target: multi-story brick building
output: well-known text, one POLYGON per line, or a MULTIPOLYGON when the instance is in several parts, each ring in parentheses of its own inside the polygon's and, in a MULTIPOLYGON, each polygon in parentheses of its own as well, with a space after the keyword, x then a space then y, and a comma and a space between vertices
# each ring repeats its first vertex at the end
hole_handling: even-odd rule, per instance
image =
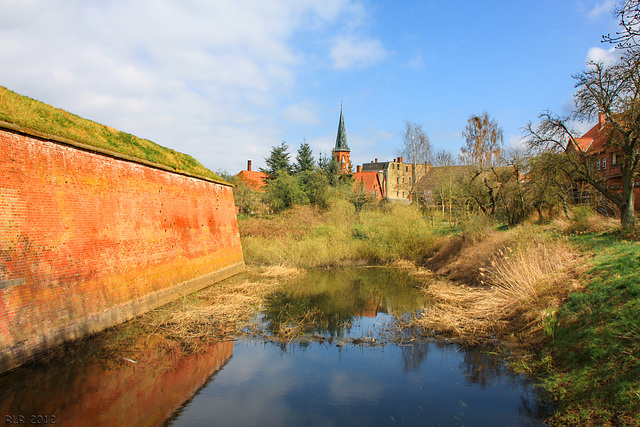
POLYGON ((390 162, 378 162, 377 158, 373 162, 362 164, 362 172, 377 171, 379 180, 383 193, 388 200, 409 203, 417 197, 418 193, 417 184, 423 176, 424 177, 431 167, 426 163, 412 164, 414 163, 404 163, 402 157, 399 157, 390 162))
MULTIPOLYGON (((600 114, 598 123, 583 135, 575 140, 578 147, 576 147, 572 144, 567 147, 567 153, 579 149, 592 159, 592 166, 595 170, 595 174, 605 182, 606 186, 614 190, 622 189, 622 182, 621 165, 622 153, 620 149, 611 144, 607 144, 612 136, 612 130, 610 124, 607 122, 605 114, 600 114)), ((640 211, 640 178, 636 176, 634 183, 634 207, 636 211, 640 211)))

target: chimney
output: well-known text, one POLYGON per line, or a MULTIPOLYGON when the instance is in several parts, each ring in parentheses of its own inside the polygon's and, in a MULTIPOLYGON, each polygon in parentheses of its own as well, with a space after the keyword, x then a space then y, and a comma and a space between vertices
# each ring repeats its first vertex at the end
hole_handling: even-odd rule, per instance
POLYGON ((248 160, 247 163, 247 171, 251 171, 251 165, 252 161, 250 160, 248 160))
POLYGON ((402 157, 398 157, 398 161, 397 159, 398 163, 402 163, 402 157))
POLYGON ((606 115, 606 113, 599 113, 598 115, 598 119, 599 129, 602 129, 604 125, 607 120, 606 115))
POLYGON ((362 168, 361 165, 357 165, 357 173, 360 173, 362 168))
POLYGON ((377 163, 378 163, 378 158, 375 158, 374 162, 377 163))
POLYGON ((397 159, 395 157, 393 160, 394 164, 395 163, 397 159))

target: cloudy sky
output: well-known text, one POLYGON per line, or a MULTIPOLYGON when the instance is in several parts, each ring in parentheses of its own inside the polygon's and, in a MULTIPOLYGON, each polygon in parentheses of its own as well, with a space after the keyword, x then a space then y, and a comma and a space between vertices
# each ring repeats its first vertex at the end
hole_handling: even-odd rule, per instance
POLYGON ((607 60, 614 55, 609 46, 601 43, 601 35, 617 31, 617 22, 610 12, 616 1, 590 0, 431 0, 409 1, 327 0, 0 0, 0 86, 193 156, 210 169, 238 173, 250 158, 259 168, 272 147, 286 140, 293 154, 305 139, 316 154, 329 154, 335 142, 341 102, 353 164, 394 158, 400 146, 404 121, 421 122, 435 147, 456 153, 464 142, 461 135, 469 116, 487 111, 504 129, 505 145, 518 143, 524 126, 546 108, 562 114, 572 110, 573 74, 582 71, 588 58, 607 60))

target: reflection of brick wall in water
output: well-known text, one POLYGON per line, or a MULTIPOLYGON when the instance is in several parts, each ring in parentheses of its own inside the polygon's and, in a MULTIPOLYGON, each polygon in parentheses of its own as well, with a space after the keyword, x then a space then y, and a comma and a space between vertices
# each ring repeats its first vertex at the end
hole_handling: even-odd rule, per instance
POLYGON ((184 294, 240 271, 243 263, 231 186, 95 152, 60 142, 58 138, 37 138, 25 133, 0 128, 0 372, 22 362, 27 357, 62 341, 82 336, 127 319, 184 294))
POLYGON ((54 415, 56 424, 67 426, 160 426, 178 408, 194 394, 232 356, 233 342, 209 344, 204 351, 188 355, 184 354, 177 345, 167 350, 166 343, 149 347, 131 357, 138 363, 131 363, 115 355, 117 366, 104 367, 94 364, 84 365, 78 370, 73 364, 43 371, 37 377, 37 384, 25 377, 12 380, 13 391, 0 398, 0 410, 3 416, 20 414, 27 417, 27 424, 31 415, 54 415))

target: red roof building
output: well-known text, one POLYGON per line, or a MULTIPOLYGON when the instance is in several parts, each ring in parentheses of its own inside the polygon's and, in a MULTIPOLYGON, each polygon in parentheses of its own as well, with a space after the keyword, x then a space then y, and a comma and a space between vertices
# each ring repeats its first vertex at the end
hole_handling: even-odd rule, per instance
POLYGON ((377 200, 382 200, 385 196, 384 192, 379 180, 379 175, 377 171, 368 171, 362 172, 360 166, 357 166, 357 172, 353 173, 354 183, 354 189, 363 188, 367 192, 374 195, 377 200))
MULTIPOLYGON (((622 189, 622 184, 621 165, 622 153, 619 148, 606 143, 612 138, 613 132, 612 127, 606 119, 605 114, 600 114, 598 123, 583 135, 575 140, 575 144, 570 144, 567 148, 567 152, 577 151, 581 151, 593 160, 596 172, 606 183, 609 188, 614 189, 622 189)), ((637 177, 634 184, 634 207, 636 211, 640 211, 640 182, 637 177)))
POLYGON ((260 189, 266 185, 266 180, 269 175, 263 172, 251 170, 251 160, 248 160, 247 165, 247 170, 243 170, 236 175, 237 179, 246 183, 250 186, 256 189, 260 189))

